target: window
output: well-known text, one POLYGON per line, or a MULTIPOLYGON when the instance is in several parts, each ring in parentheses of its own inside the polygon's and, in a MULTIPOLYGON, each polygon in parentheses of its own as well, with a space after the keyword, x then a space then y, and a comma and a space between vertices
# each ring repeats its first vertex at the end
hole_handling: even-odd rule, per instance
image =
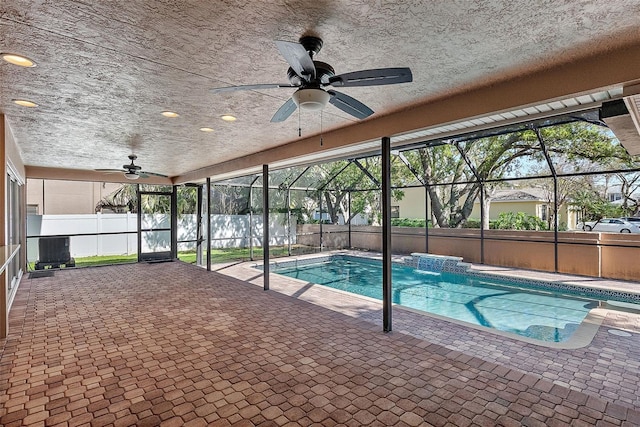
POLYGON ((609 202, 614 202, 620 200, 622 200, 622 194, 620 193, 610 193, 609 192, 608 197, 609 202))
POLYGON ((391 218, 400 218, 400 211, 399 206, 391 206, 391 218))

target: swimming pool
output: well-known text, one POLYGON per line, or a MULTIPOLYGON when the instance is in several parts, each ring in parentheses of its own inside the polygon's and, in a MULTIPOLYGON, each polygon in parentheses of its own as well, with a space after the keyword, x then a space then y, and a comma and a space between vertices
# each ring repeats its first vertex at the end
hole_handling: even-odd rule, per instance
MULTIPOLYGON (((544 291, 530 290, 498 280, 493 280, 445 272, 436 274, 417 270, 411 267, 393 263, 392 271, 392 297, 394 303, 411 308, 547 342, 563 342, 569 339, 590 311, 598 305, 599 300, 544 291)), ((381 300, 382 296, 382 262, 354 257, 336 256, 328 261, 290 267, 276 267, 272 272, 305 281, 381 300)))

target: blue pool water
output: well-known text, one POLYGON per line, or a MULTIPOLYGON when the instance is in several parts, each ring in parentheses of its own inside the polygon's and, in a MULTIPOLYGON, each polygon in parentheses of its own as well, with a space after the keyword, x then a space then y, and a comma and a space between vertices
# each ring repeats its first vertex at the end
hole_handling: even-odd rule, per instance
MULTIPOLYGON (((592 308, 597 307, 597 301, 578 297, 571 297, 546 292, 524 289, 496 281, 490 281, 469 276, 447 273, 437 274, 419 271, 410 267, 394 264, 392 268, 392 280, 393 302, 400 305, 427 312, 548 342, 564 342, 570 337, 592 308)), ((335 257, 332 261, 289 268, 275 268, 275 273, 377 299, 382 299, 382 263, 374 261, 335 257)))

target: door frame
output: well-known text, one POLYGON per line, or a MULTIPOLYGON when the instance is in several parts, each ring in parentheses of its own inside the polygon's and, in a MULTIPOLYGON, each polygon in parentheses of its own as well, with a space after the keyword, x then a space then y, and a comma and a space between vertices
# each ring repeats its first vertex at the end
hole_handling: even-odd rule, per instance
POLYGON ((172 261, 177 260, 177 195, 176 186, 172 186, 172 191, 161 191, 141 190, 138 183, 137 190, 137 235, 138 257, 138 262, 149 262, 172 261), (170 196, 170 228, 160 228, 142 229, 142 197, 145 195, 170 196), (142 253, 142 233, 152 231, 170 231, 170 251, 156 252, 152 252, 142 253))

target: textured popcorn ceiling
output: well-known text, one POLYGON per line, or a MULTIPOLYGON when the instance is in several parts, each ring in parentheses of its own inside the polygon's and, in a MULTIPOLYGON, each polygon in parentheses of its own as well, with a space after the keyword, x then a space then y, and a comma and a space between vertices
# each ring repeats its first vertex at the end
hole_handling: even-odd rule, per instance
MULTIPOLYGON (((583 1, 573 0, 480 0, 388 2, 367 0, 265 1, 72 1, 68 0, 40 1, 5 0, 0 3, 0 51, 21 53, 37 61, 38 67, 26 69, 0 63, 0 111, 7 116, 27 165, 78 169, 119 168, 133 151, 144 169, 173 176, 298 139, 298 113, 278 125, 269 122, 272 115, 294 92, 288 89, 212 94, 207 89, 230 85, 260 83, 286 83, 287 65, 275 47, 274 40, 296 41, 306 31, 320 36, 326 44, 316 59, 330 63, 338 73, 381 67, 412 67, 414 83, 368 88, 346 88, 341 90, 370 106, 378 115, 474 85, 562 61, 593 49, 603 50, 618 39, 640 31, 640 3, 636 0, 583 1), (40 104, 35 110, 19 107, 10 101, 22 97, 40 104), (229 124, 218 119, 221 114, 235 114, 239 121, 229 124), (159 114, 165 109, 180 113, 177 119, 166 119, 159 114), (198 131, 202 126, 215 128, 213 134, 198 131)), ((321 117, 324 131, 358 122, 329 104, 321 117)), ((320 114, 302 111, 300 119, 303 136, 320 132, 320 114)))

